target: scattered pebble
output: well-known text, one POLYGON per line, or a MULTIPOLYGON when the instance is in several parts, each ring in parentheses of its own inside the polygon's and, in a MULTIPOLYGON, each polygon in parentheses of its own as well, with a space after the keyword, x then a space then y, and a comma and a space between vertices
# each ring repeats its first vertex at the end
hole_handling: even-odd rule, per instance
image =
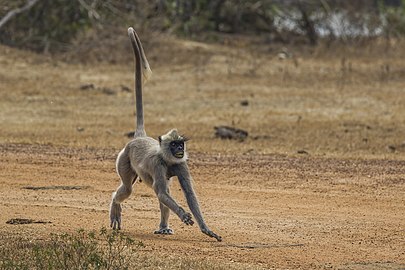
POLYGON ((82 90, 86 90, 95 89, 95 88, 94 84, 90 84, 92 83, 88 84, 84 84, 80 86, 81 91, 82 90))
POLYGON ((121 86, 121 90, 125 92, 132 92, 132 91, 128 86, 122 85, 121 86))
POLYGON ((240 105, 243 106, 248 106, 249 105, 249 101, 248 100, 244 100, 240 102, 240 105))
POLYGON ((107 95, 115 95, 116 93, 113 89, 106 87, 102 87, 104 88, 101 88, 102 93, 106 94, 107 95))
POLYGON ((396 147, 394 145, 391 145, 387 146, 388 150, 392 152, 395 152, 396 151, 396 147))
POLYGON ((134 131, 130 131, 130 132, 125 133, 125 136, 129 138, 133 138, 135 133, 134 131))
POLYGON ((310 154, 306 151, 304 150, 298 150, 297 153, 300 154, 308 154, 306 155, 310 154))

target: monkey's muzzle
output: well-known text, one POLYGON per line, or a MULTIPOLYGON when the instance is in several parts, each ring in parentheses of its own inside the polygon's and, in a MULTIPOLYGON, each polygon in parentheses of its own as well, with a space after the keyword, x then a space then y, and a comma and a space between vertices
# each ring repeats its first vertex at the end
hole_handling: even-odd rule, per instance
POLYGON ((184 156, 184 151, 180 151, 174 154, 176 155, 173 155, 177 158, 183 158, 184 156))

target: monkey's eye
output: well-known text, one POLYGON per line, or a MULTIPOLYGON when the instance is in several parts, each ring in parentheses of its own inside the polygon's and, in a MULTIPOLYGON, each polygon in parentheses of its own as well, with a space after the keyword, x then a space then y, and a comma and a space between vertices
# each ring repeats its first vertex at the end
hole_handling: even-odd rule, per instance
POLYGON ((176 145, 176 143, 175 142, 171 142, 170 145, 170 146, 175 147, 176 145))

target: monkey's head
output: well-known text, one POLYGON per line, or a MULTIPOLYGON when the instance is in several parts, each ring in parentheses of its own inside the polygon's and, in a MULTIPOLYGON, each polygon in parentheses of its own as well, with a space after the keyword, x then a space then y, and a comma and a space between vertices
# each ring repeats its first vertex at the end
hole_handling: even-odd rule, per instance
POLYGON ((179 163, 184 161, 187 159, 186 146, 185 142, 189 139, 181 135, 179 135, 178 131, 175 129, 170 130, 167 134, 160 136, 159 137, 159 143, 161 147, 165 160, 171 162, 175 163, 179 163))

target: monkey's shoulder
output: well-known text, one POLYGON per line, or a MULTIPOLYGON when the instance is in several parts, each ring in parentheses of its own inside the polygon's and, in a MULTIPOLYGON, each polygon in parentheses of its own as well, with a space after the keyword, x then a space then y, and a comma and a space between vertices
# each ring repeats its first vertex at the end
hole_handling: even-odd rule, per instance
POLYGON ((134 148, 135 149, 147 149, 147 150, 160 147, 159 146, 159 142, 156 140, 150 137, 137 137, 128 142, 126 147, 130 149, 134 148))
POLYGON ((147 137, 137 137, 126 144, 125 150, 130 157, 131 161, 133 159, 134 161, 139 162, 144 159, 149 159, 154 156, 156 156, 159 152, 159 144, 156 139, 155 141, 153 138, 147 137))

